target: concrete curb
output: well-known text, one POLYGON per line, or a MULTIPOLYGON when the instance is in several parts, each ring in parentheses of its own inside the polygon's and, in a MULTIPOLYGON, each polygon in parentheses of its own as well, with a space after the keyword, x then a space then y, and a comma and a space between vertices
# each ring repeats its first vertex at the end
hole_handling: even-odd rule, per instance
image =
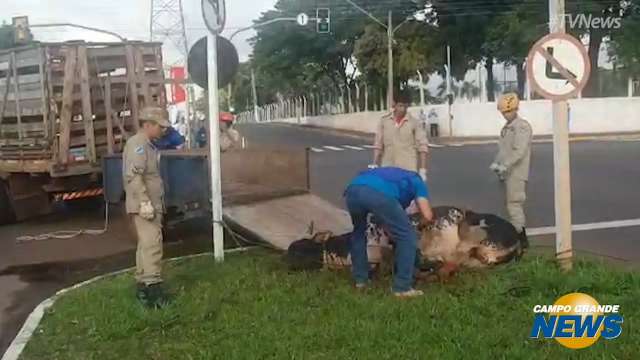
MULTIPOLYGON (((52 296, 44 300, 29 314, 22 327, 5 352, 0 360, 18 360, 27 344, 37 329, 47 309, 54 305, 57 299, 67 293, 74 290, 104 279, 113 277, 134 270, 134 267, 124 269, 97 276, 88 280, 81 282, 70 287, 59 290, 52 296)), ((211 252, 203 253, 167 259, 165 263, 212 255, 211 252)), ((244 247, 242 248, 232 249, 225 251, 226 254, 246 251, 256 247, 244 247)))

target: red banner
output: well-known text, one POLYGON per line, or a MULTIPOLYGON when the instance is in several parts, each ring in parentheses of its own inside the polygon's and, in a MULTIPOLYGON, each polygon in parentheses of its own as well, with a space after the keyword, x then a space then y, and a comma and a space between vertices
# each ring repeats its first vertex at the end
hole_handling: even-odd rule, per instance
POLYGON ((181 66, 177 67, 171 67, 170 72, 170 78, 175 82, 171 86, 172 99, 172 103, 174 104, 186 101, 186 93, 185 89, 183 85, 176 83, 179 82, 183 82, 185 79, 185 68, 181 66))

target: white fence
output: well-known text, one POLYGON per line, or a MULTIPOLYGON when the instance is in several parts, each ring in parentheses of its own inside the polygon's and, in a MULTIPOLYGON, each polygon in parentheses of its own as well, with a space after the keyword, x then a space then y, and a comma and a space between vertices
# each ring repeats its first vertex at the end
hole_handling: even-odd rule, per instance
MULTIPOLYGON (((571 133, 597 134, 602 133, 640 132, 640 97, 626 98, 588 98, 569 100, 571 133)), ((505 122, 497 111, 495 103, 468 103, 452 105, 450 111, 448 105, 439 105, 410 108, 410 112, 418 118, 422 109, 426 115, 433 109, 437 114, 437 121, 441 136, 471 137, 497 136, 505 122), (451 120, 448 119, 451 112, 451 120)), ((288 110, 287 117, 276 116, 279 110, 275 108, 269 113, 263 113, 262 122, 283 122, 371 133, 375 131, 377 120, 386 112, 359 112, 347 114, 312 116, 305 116, 305 104, 301 102, 288 110)), ((548 135, 552 133, 552 106, 550 101, 544 100, 521 101, 520 114, 532 124, 534 135, 548 135)), ((250 114, 242 121, 250 121, 254 114, 250 114)))

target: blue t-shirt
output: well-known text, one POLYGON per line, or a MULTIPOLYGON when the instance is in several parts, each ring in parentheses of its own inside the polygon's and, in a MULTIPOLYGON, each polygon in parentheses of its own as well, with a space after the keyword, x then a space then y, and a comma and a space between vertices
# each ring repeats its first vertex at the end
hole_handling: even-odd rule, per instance
POLYGON ((429 198, 429 193, 426 185, 418 173, 394 167, 382 167, 362 172, 352 180, 349 186, 354 185, 362 185, 367 186, 399 201, 403 208, 407 208, 414 199, 421 198, 429 198))
POLYGON ((171 127, 169 127, 164 135, 158 140, 154 141, 154 145, 161 150, 170 150, 175 149, 185 143, 185 139, 178 131, 171 127))

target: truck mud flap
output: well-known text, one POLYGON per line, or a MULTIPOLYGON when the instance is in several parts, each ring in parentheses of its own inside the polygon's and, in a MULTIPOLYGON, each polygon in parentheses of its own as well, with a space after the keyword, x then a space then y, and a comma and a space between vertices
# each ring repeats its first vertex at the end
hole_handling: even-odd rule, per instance
POLYGON ((13 210, 13 205, 12 205, 7 183, 2 179, 0 179, 0 225, 9 224, 15 222, 15 214, 13 210))
POLYGON ((28 218, 48 214, 52 212, 51 201, 49 194, 43 189, 46 179, 42 179, 25 174, 15 174, 8 177, 8 192, 16 220, 21 221, 28 218))

